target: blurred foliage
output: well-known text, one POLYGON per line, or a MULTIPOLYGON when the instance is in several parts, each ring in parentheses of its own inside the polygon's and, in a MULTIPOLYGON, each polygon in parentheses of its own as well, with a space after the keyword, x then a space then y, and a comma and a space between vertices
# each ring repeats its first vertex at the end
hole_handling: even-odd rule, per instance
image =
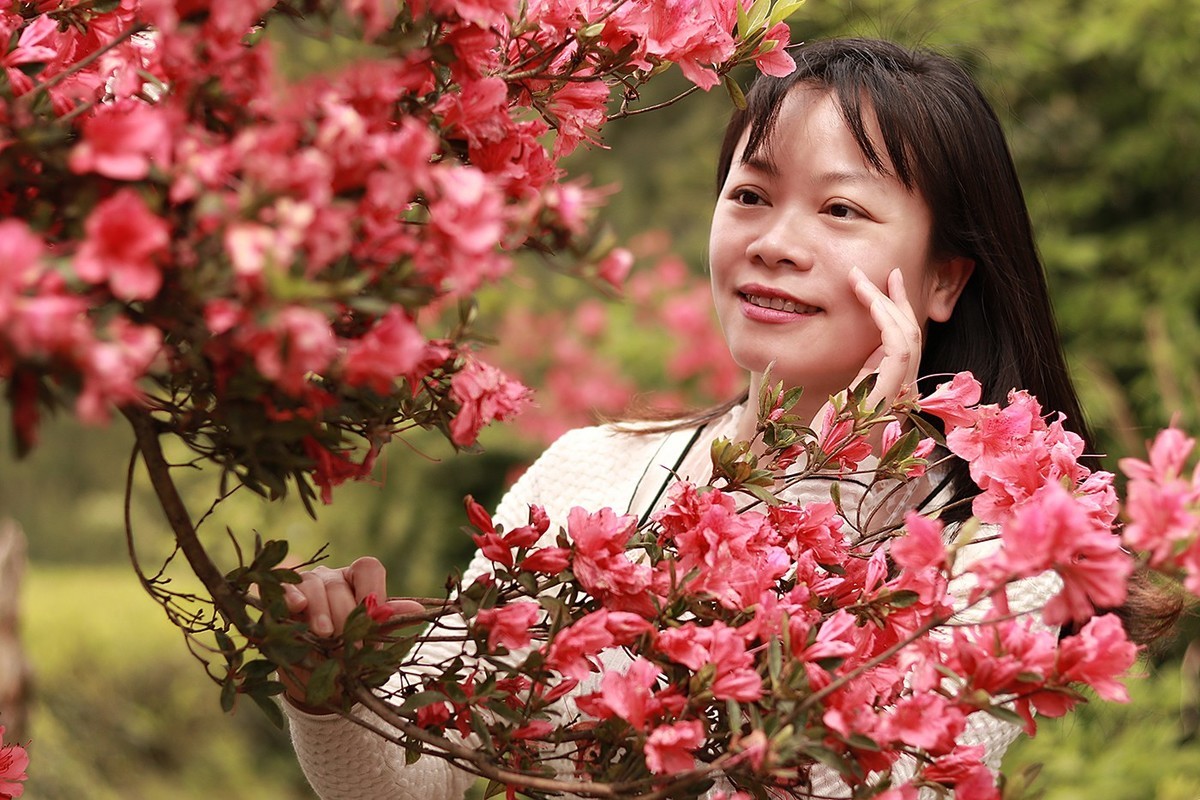
POLYGON ((1005 774, 1016 774, 1024 764, 1041 764, 1041 771, 1031 788, 1042 791, 1041 800, 1190 800, 1200 797, 1200 739, 1186 737, 1179 724, 1180 674, 1178 669, 1164 668, 1152 672, 1144 679, 1128 681, 1132 700, 1125 706, 1094 700, 1060 719, 1039 719, 1037 737, 1019 739, 1007 753, 1004 765, 1005 774))
POLYGON ((132 579, 128 567, 39 567, 30 572, 24 593, 24 634, 30 657, 37 667, 30 748, 31 760, 26 796, 43 800, 199 800, 212 797, 298 800, 312 796, 296 763, 285 732, 273 728, 262 713, 248 703, 228 715, 221 712, 215 687, 198 677, 198 665, 191 659, 177 632, 161 618, 161 612, 132 579))
MULTIPOLYGON (((1068 353, 1103 449, 1115 456, 1130 451, 1174 416, 1192 432, 1200 431, 1200 274, 1191 263, 1200 243, 1200 94, 1192 85, 1200 64, 1200 4, 1193 0, 911 0, 906 3, 811 0, 794 22, 794 39, 842 35, 880 36, 936 48, 966 61, 992 99, 1009 133, 1047 266, 1068 353)), ((129 570, 38 568, 30 587, 26 631, 39 677, 30 797, 187 797, 191 780, 224 797, 303 796, 283 740, 252 709, 222 719, 214 691, 148 601, 136 611, 138 588, 129 570)), ((462 495, 470 493, 492 507, 516 470, 535 455, 539 446, 506 429, 486 434, 483 455, 452 458, 431 439, 417 437, 388 447, 375 485, 341 487, 315 526, 300 509, 234 496, 206 523, 209 537, 221 535, 222 525, 287 537, 301 559, 329 540, 332 564, 372 552, 392 565, 395 593, 436 594, 450 566, 464 563, 472 544, 460 531, 462 495)), ((1169 659, 1151 680, 1134 682, 1134 705, 1093 704, 1062 721, 1043 722, 1039 737, 1014 749, 1007 764, 1046 763, 1039 785, 1048 800, 1082 797, 1178 800, 1200 796, 1200 753, 1195 742, 1177 742, 1178 670, 1169 659)), ((626 241, 650 229, 663 229, 696 274, 704 270, 715 158, 730 101, 719 91, 608 128, 607 149, 582 152, 570 164, 597 185, 620 185, 606 212, 617 236, 626 241)), ((112 563, 124 558, 122 495, 131 438, 119 423, 99 431, 57 419, 43 428, 43 442, 24 463, 15 463, 6 423, 0 431, 0 514, 17 517, 29 534, 31 555, 38 564, 112 563)), ((636 332, 614 345, 640 387, 662 386, 662 344, 636 332)), ((595 293, 551 276, 525 277, 507 289, 559 307, 595 293)), ((141 550, 150 557, 167 534, 140 477, 132 499, 141 550)), ((195 515, 214 494, 212 477, 199 472, 183 481, 195 515)), ((665 100, 684 86, 666 77, 646 102, 665 100)), ((484 315, 504 315, 503 291, 483 298, 484 315)), ((333 52, 308 45, 301 69, 333 52)))

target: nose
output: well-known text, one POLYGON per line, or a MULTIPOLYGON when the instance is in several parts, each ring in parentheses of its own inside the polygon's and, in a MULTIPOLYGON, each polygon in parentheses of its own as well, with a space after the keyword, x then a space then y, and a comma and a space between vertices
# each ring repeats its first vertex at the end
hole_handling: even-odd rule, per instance
POLYGON ((773 216, 748 243, 747 254, 751 261, 772 268, 788 269, 806 271, 812 268, 813 263, 811 250, 806 243, 810 241, 802 223, 791 215, 780 213, 773 216))

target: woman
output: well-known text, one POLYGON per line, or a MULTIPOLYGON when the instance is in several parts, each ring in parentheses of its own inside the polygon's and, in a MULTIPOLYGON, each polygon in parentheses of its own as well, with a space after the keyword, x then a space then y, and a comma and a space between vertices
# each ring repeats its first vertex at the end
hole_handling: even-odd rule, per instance
MULTIPOLYGON (((913 385, 968 369, 984 384, 983 402, 1000 402, 1014 386, 1030 390, 1047 410, 1064 412, 1073 431, 1090 441, 1065 364, 1022 192, 998 120, 965 70, 943 57, 879 41, 841 40, 809 44, 797 51, 797 70, 785 79, 760 78, 728 126, 718 168, 720 192, 713 218, 710 253, 714 303, 732 356, 749 374, 749 397, 756 397, 769 364, 772 378, 806 390, 797 411, 815 419, 830 396, 874 371, 879 375, 871 400, 890 400, 913 385)), ((657 505, 672 475, 706 479, 707 442, 719 435, 748 440, 756 425, 754 406, 743 398, 707 414, 637 431, 606 427, 575 430, 556 442, 515 485, 497 510, 496 520, 508 527, 524 524, 529 503, 543 504, 554 523, 562 523, 571 507, 628 509, 644 517, 657 505)), ((292 684, 286 696, 296 749, 313 785, 324 798, 458 798, 473 779, 435 758, 406 767, 403 750, 339 717, 303 708, 303 686, 292 684)), ((362 559, 343 569, 316 568, 288 593, 291 609, 319 634, 336 634, 349 611, 371 592, 386 597, 385 571, 376 559, 362 559)), ((986 746, 989 766, 996 767, 1016 728, 990 718, 973 722, 963 736, 986 746)), ((925 493, 958 500, 977 492, 962 462, 943 471, 925 493)), ((813 796, 845 796, 846 788, 832 771, 816 766, 806 791, 813 796)), ((1053 590, 1049 581, 1039 579, 1022 583, 1013 606, 1037 607, 1053 590)), ((800 488, 799 500, 828 497, 828 481, 800 488)), ((487 569, 486 559, 476 558, 464 581, 487 569)), ((404 600, 391 602, 396 611, 413 610, 404 600)), ((609 667, 628 662, 614 652, 609 667)))

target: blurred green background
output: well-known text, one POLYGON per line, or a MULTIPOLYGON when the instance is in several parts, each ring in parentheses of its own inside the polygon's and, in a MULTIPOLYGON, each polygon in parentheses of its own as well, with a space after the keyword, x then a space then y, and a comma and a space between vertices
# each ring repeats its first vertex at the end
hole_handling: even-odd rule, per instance
MULTIPOLYGON (((893 3, 812 0, 793 20, 794 41, 848 34, 884 37, 940 49, 968 63, 1005 121, 1025 186, 1073 369, 1109 459, 1140 451, 1147 436, 1173 418, 1192 431, 1200 430, 1200 271, 1193 263, 1200 246, 1200 50, 1200 3, 1195 0, 933 0, 893 3)), ((27 532, 32 563, 24 593, 23 636, 35 675, 27 797, 43 800, 74 798, 311 798, 285 740, 251 705, 223 716, 213 687, 156 606, 142 594, 126 560, 122 526, 124 478, 132 439, 118 422, 108 429, 83 429, 61 418, 45 425, 41 445, 24 462, 15 462, 6 426, 0 434, 0 517, 14 517, 27 532)), ((328 541, 333 564, 370 552, 390 564, 393 593, 436 594, 450 568, 468 558, 471 542, 459 532, 463 494, 494 505, 508 480, 545 444, 532 434, 502 428, 484 436, 485 454, 455 458, 431 436, 391 446, 374 484, 341 488, 315 524, 293 503, 269 505, 238 496, 221 507, 215 526, 290 538, 295 553, 308 554, 328 541)), ((1133 684, 1131 706, 1094 703, 1061 721, 1044 721, 1039 736, 1011 750, 1006 771, 1016 775, 1033 762, 1046 765, 1033 785, 1051 800, 1197 800, 1200 796, 1200 746, 1194 730, 1195 684, 1181 664, 1185 647, 1199 633, 1193 618, 1133 684)), ((695 276, 703 273, 715 156, 729 101, 718 90, 659 113, 615 123, 605 135, 609 148, 573 156, 571 166, 598 185, 620 184, 605 213, 623 240, 661 229, 695 276)), ((672 388, 663 366, 672 347, 669 329, 647 339, 644 330, 615 325, 600 345, 633 385, 648 390, 672 388)), ((538 299, 566 307, 590 296, 587 290, 548 275, 528 274, 484 298, 483 309, 496 323, 538 299)), ((142 480, 132 496, 140 549, 147 557, 163 551, 165 534, 142 480)), ((287 40, 297 72, 320 67, 331 55, 323 45, 287 40)), ((195 515, 213 496, 212 477, 199 472, 183 481, 195 515)), ((650 103, 684 88, 677 75, 669 75, 646 96, 650 103)), ((616 320, 638 313, 628 304, 611 310, 616 320)))

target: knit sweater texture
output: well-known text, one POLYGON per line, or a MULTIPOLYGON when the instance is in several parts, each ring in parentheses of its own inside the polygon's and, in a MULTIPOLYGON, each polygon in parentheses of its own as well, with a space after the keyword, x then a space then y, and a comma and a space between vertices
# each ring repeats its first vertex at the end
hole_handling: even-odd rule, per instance
MULTIPOLYGON (((694 438, 690 430, 667 433, 631 433, 608 427, 592 427, 570 431, 549 447, 507 493, 493 518, 508 529, 527 524, 529 504, 543 505, 551 520, 550 535, 565 523, 570 509, 577 506, 593 511, 606 507, 643 516, 665 497, 664 487, 694 438)), ((404 751, 368 729, 338 715, 313 715, 284 702, 297 757, 312 787, 323 800, 458 800, 476 779, 441 759, 427 756, 407 766, 404 751)), ((1005 750, 1020 732, 1017 727, 984 714, 973 714, 958 741, 985 746, 987 764, 995 771, 1005 750)), ((1020 582, 1010 589, 1010 605, 1014 611, 1040 608, 1058 587, 1052 575, 1020 582)), ((812 797, 849 797, 848 789, 832 770, 818 764, 812 771, 812 797)), ((788 499, 797 502, 828 499, 828 482, 819 482, 816 487, 788 499)), ((478 553, 464 575, 463 586, 491 568, 489 562, 478 553)), ((623 670, 631 662, 623 652, 614 651, 603 655, 604 668, 623 670)), ((960 608, 970 587, 969 579, 958 579, 949 587, 960 608)), ((575 689, 577 695, 597 690, 601 675, 595 675, 575 689)), ((358 707, 353 714, 387 730, 380 718, 358 707)), ((720 421, 695 441, 704 448, 722 426, 720 421)), ((991 544, 969 545, 967 557, 980 558, 991 544)), ((911 773, 912 763, 900 762, 894 774, 899 780, 911 773)), ((870 496, 847 500, 847 488, 843 483, 842 504, 870 502, 870 496)))

